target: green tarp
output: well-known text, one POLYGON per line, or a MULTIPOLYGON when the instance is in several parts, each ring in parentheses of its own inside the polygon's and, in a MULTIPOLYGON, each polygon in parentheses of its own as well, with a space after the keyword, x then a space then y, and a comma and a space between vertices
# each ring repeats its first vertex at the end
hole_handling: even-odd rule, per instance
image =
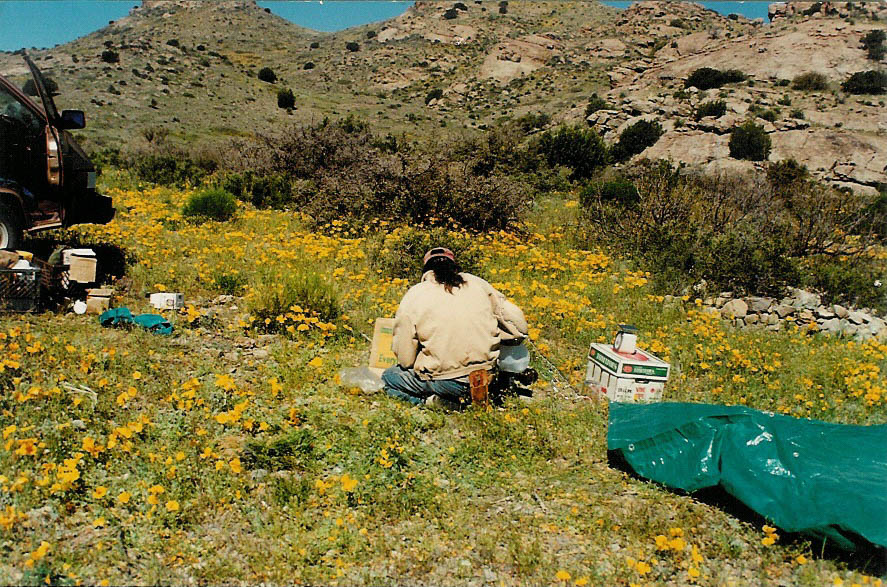
POLYGON ((685 403, 632 404, 610 403, 608 445, 612 458, 621 458, 638 475, 669 487, 691 492, 704 488, 719 487, 784 531, 807 533, 849 550, 866 543, 887 548, 887 425, 871 426, 842 425, 763 412, 743 407, 685 403))
POLYGON ((162 315, 154 314, 140 314, 134 316, 128 308, 124 307, 108 309, 99 316, 99 321, 102 326, 111 327, 127 326, 132 324, 136 324, 149 331, 157 334, 168 335, 173 333, 173 326, 162 315))

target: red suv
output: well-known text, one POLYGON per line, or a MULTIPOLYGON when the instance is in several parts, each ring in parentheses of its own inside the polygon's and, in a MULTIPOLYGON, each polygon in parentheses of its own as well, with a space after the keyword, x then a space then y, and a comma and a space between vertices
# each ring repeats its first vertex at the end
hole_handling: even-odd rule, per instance
POLYGON ((20 89, 0 75, 0 249, 14 249, 21 246, 23 233, 87 223, 105 224, 111 221, 115 212, 110 198, 99 194, 95 190, 96 172, 93 164, 68 131, 85 127, 85 114, 78 110, 57 111, 50 90, 55 88, 55 83, 45 78, 30 58, 24 55, 31 76, 20 89))

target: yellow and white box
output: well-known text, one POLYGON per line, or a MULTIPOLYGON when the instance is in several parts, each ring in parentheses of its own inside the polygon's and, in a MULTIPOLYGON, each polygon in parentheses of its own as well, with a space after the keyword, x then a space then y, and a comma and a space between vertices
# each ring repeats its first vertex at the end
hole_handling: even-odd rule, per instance
POLYGON ((665 384, 670 374, 670 365, 649 352, 639 349, 632 353, 622 353, 615 350, 610 344, 593 343, 590 347, 585 381, 589 388, 606 397, 609 401, 635 403, 648 403, 661 401, 665 384))

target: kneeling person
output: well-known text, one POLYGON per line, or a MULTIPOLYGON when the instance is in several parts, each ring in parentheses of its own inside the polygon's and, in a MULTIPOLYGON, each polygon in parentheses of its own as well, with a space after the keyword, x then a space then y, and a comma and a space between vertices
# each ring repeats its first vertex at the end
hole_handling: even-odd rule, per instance
POLYGON ((461 404, 471 401, 469 375, 472 371, 495 369, 501 342, 520 342, 527 336, 527 323, 522 311, 483 279, 460 271, 452 251, 444 248, 434 248, 425 254, 422 279, 405 294, 396 312, 393 344, 398 364, 386 370, 382 376, 388 394, 414 404, 433 403, 436 398, 461 404))

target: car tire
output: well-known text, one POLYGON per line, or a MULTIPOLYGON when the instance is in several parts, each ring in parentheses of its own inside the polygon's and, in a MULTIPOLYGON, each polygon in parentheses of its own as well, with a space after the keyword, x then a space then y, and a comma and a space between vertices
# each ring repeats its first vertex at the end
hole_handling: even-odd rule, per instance
POLYGON ((20 247, 23 239, 23 229, 24 223, 20 211, 6 203, 0 201, 0 249, 16 249, 20 247))

